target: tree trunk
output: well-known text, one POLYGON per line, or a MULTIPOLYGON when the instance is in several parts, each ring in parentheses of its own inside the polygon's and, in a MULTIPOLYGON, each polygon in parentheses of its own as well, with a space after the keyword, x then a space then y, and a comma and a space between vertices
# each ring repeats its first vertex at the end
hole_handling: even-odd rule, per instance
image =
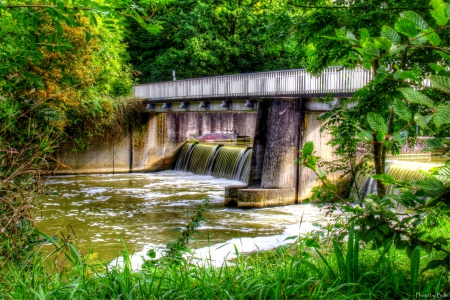
MULTIPOLYGON (((385 162, 386 148, 383 144, 382 141, 377 141, 376 138, 376 134, 373 135, 374 143, 374 148, 373 152, 374 156, 375 174, 380 175, 385 174, 385 162)), ((385 186, 381 180, 376 180, 377 182, 377 193, 380 198, 381 198, 386 194, 386 190, 385 186)))

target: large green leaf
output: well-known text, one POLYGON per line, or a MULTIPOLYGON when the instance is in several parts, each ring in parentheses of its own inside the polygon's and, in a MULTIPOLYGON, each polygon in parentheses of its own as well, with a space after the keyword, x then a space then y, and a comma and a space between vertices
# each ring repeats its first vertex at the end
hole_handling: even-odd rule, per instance
POLYGON ((429 77, 431 81, 432 85, 438 89, 447 93, 450 93, 450 77, 444 76, 437 76, 433 75, 429 77))
POLYGON ((406 87, 404 88, 400 88, 398 89, 405 97, 409 102, 414 103, 420 104, 431 108, 435 107, 433 102, 429 97, 410 87, 406 87))
POLYGON ((302 153, 304 156, 309 155, 311 155, 312 154, 314 150, 314 146, 313 142, 309 141, 310 142, 306 142, 304 146, 303 145, 302 153))
POLYGON ((361 44, 362 44, 368 41, 370 37, 369 31, 365 28, 363 28, 359 30, 360 34, 360 38, 361 44))
POLYGON ((450 124, 450 105, 442 104, 438 106, 433 116, 433 120, 437 127, 438 126, 439 127, 445 124, 450 124))
POLYGON ((405 18, 413 22, 417 28, 424 30, 427 30, 428 26, 427 22, 419 15, 416 13, 412 11, 408 11, 400 13, 401 18, 405 18))
POLYGON ((388 130, 387 126, 383 118, 379 115, 375 113, 371 112, 367 114, 367 120, 369 124, 370 127, 373 131, 382 132, 386 133, 388 130))
POLYGON ((433 29, 430 28, 423 34, 425 38, 429 41, 431 45, 435 46, 439 46, 441 42, 441 39, 438 34, 435 33, 433 29))
POLYGON ((373 39, 376 46, 377 47, 380 49, 384 50, 389 51, 392 46, 392 42, 388 39, 384 37, 377 37, 373 39))
POLYGON ((419 127, 423 129, 428 129, 427 122, 426 118, 419 113, 416 113, 414 116, 414 121, 419 127))
POLYGON ((384 26, 382 27, 381 36, 386 38, 391 41, 394 45, 396 45, 400 44, 401 38, 397 31, 392 28, 388 26, 384 26))
POLYGON ((367 42, 363 44, 363 49, 368 55, 377 56, 380 54, 378 47, 373 43, 369 42, 367 42))
POLYGON ((430 12, 433 17, 436 21, 437 25, 441 26, 445 26, 448 22, 449 14, 447 9, 447 5, 441 0, 430 0, 430 5, 434 8, 430 12))
POLYGON ((400 18, 399 20, 394 26, 397 31, 411 38, 415 37, 418 33, 418 32, 415 25, 411 20, 404 18, 400 18))
POLYGON ((395 99, 394 102, 393 109, 394 107, 394 112, 399 118, 408 122, 411 121, 412 115, 412 114, 408 107, 403 101, 399 99, 395 99))
POLYGON ((437 197, 445 193, 446 189, 442 182, 437 179, 433 177, 428 177, 418 181, 416 183, 419 188, 423 189, 426 194, 431 197, 437 197))

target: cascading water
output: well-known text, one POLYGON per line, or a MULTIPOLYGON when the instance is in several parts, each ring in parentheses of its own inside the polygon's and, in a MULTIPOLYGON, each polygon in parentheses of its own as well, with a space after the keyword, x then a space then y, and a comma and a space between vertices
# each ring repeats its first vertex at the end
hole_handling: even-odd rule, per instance
MULTIPOLYGON (((427 171, 434 167, 438 166, 438 164, 430 163, 405 162, 403 161, 394 161, 388 163, 386 167, 386 174, 392 176, 394 179, 403 181, 406 180, 418 180, 426 176, 418 171, 420 170, 427 171)), ((358 190, 359 197, 363 198, 369 194, 377 194, 376 181, 368 175, 373 172, 373 168, 367 171, 357 174, 355 182, 354 188, 358 190)), ((386 194, 395 194, 397 195, 401 192, 392 185, 386 185, 386 194)), ((404 206, 398 205, 396 209, 400 211, 404 210, 404 206)), ((353 196, 357 199, 356 194, 354 191, 353 196)))
POLYGON ((244 182, 248 181, 251 159, 252 150, 248 148, 235 147, 229 146, 186 143, 181 150, 177 160, 175 170, 192 172, 192 173, 200 175, 212 175, 217 178, 223 178, 237 180, 244 182))

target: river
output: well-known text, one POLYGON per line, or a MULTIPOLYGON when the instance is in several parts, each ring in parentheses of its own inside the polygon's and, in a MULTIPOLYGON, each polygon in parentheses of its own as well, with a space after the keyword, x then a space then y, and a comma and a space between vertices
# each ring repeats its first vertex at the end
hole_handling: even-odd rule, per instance
POLYGON ((44 200, 42 217, 38 218, 38 229, 51 236, 69 224, 75 233, 73 236, 75 244, 85 251, 92 248, 103 260, 113 260, 123 248, 119 238, 126 242, 128 250, 142 255, 150 248, 162 250, 168 242, 179 236, 180 232, 173 229, 185 226, 193 213, 201 204, 204 197, 208 196, 212 204, 203 217, 208 221, 203 223, 196 241, 190 243, 190 247, 198 249, 198 253, 207 253, 222 261, 237 244, 240 251, 248 252, 260 249, 268 249, 284 243, 284 238, 314 229, 312 223, 325 221, 324 215, 316 207, 309 205, 299 205, 258 209, 241 209, 224 207, 224 186, 243 183, 240 182, 177 171, 162 171, 164 172, 103 175, 79 175, 51 177, 47 182, 47 195, 44 200))

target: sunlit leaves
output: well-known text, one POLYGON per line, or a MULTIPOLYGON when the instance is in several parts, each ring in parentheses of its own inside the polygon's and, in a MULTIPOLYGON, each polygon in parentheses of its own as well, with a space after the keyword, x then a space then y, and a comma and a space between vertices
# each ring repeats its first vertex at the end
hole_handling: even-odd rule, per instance
POLYGON ((430 5, 434 8, 430 12, 433 17, 438 25, 440 26, 444 26, 447 24, 449 16, 447 5, 441 0, 430 0, 430 5))
POLYGON ((312 154, 314 150, 314 146, 313 142, 309 141, 310 142, 306 142, 302 149, 302 153, 304 156, 311 155, 312 155, 312 154))
POLYGON ((418 33, 418 32, 415 25, 411 20, 403 18, 401 18, 394 26, 397 31, 411 38, 415 37, 418 33))

